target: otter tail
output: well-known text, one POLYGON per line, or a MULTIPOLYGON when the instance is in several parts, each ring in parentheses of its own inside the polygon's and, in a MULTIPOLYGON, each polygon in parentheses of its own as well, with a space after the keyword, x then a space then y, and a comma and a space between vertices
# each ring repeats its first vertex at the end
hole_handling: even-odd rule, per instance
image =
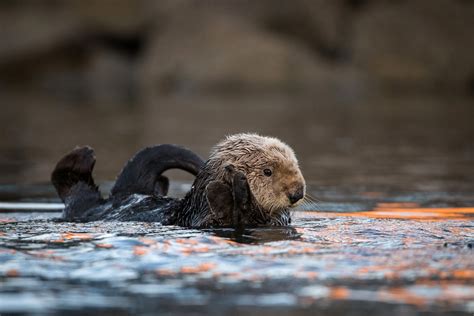
POLYGON ((146 148, 140 151, 131 159, 130 159, 121 172, 111 192, 113 195, 138 193, 139 194, 149 194, 166 195, 168 190, 169 182, 167 177, 160 175, 168 169, 182 169, 196 176, 204 164, 203 160, 190 150, 180 146, 168 144, 164 144, 146 148))

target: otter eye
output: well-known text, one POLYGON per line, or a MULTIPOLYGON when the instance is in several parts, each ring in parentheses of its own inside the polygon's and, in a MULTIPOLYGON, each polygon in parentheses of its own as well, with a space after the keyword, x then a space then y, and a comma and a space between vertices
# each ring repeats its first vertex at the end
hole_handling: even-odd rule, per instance
POLYGON ((263 169, 264 175, 268 177, 272 175, 272 171, 271 170, 267 168, 268 169, 264 169, 264 171, 263 169))

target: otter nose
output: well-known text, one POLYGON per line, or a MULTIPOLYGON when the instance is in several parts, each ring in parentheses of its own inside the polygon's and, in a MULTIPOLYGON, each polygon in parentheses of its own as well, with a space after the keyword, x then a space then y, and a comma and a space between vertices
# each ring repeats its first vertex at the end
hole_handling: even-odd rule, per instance
POLYGON ((287 194, 291 204, 294 204, 300 200, 304 197, 304 191, 303 187, 299 187, 295 192, 287 194))

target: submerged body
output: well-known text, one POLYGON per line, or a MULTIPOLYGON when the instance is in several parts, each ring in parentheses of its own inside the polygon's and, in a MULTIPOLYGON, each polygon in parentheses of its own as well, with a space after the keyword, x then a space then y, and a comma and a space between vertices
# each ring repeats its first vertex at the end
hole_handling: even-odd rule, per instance
POLYGON ((83 207, 77 203, 66 206, 63 216, 64 220, 73 221, 86 222, 102 220, 109 221, 131 221, 154 222, 159 222, 165 225, 179 225, 176 220, 176 215, 181 208, 181 200, 168 197, 138 194, 130 194, 132 195, 114 196, 108 199, 102 199, 92 205, 83 207))
POLYGON ((305 183, 292 149, 277 139, 253 134, 236 134, 227 138, 215 146, 209 158, 205 163, 196 155, 187 149, 173 145, 161 145, 143 150, 127 163, 118 178, 109 198, 103 199, 93 181, 92 172, 95 161, 92 149, 87 147, 76 149, 59 162, 52 176, 53 183, 66 205, 63 215, 64 219, 70 221, 86 221, 107 220, 160 222, 165 225, 176 225, 190 227, 287 225, 291 222, 290 208, 305 195, 305 183), (197 176, 192 187, 184 199, 175 199, 166 196, 168 188, 168 179, 160 174, 169 168, 178 168, 186 170, 197 176))

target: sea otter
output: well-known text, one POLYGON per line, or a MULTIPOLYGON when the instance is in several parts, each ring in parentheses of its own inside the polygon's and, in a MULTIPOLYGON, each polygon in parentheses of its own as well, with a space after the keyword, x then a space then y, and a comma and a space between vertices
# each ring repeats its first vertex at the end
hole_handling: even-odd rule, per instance
POLYGON ((232 227, 272 225, 286 226, 291 222, 290 208, 305 196, 305 181, 300 170, 293 150, 279 139, 252 134, 235 134, 227 137, 212 149, 209 159, 205 162, 190 150, 176 145, 160 145, 144 149, 128 162, 117 179, 108 199, 102 198, 92 177, 92 172, 95 162, 93 150, 89 147, 77 148, 60 160, 52 174, 52 182, 66 206, 62 217, 68 221, 116 220, 125 221, 155 221, 167 225, 176 225, 188 227, 232 227), (180 168, 197 176, 192 187, 183 199, 167 198, 168 179, 161 174, 169 168, 180 168))

